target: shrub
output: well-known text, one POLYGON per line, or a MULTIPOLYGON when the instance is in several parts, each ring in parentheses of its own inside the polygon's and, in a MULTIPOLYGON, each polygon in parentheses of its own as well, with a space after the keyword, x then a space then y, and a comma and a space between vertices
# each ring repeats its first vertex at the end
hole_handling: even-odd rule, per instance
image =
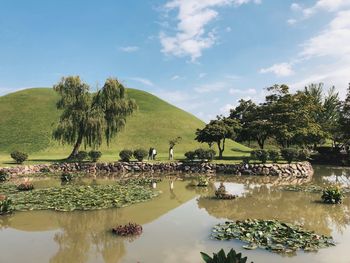
POLYGON ((11 153, 11 158, 14 159, 17 164, 21 164, 28 159, 28 154, 22 152, 16 151, 15 151, 11 153))
POLYGON ((148 156, 148 152, 144 149, 137 149, 135 150, 134 150, 133 154, 134 158, 138 160, 139 161, 143 161, 144 158, 148 156))
POLYGON ((89 158, 94 162, 96 162, 101 158, 102 154, 100 151, 92 150, 88 153, 89 158))
POLYGON ((278 160, 280 156, 280 155, 279 151, 275 150, 269 150, 268 152, 269 158, 272 162, 276 163, 278 160))
POLYGON ((305 161, 309 159, 310 157, 310 151, 307 149, 302 149, 298 151, 298 154, 297 159, 300 161, 305 161))
POLYGON ((119 155, 122 161, 127 162, 129 162, 133 155, 133 152, 131 150, 125 149, 123 150, 119 153, 119 155))
POLYGON ((323 191, 321 198, 324 203, 333 204, 338 204, 342 202, 344 195, 340 188, 338 187, 333 187, 335 186, 331 187, 330 187, 324 190, 323 191))
POLYGON ((0 182, 3 182, 9 179, 9 177, 10 177, 8 173, 2 170, 0 170, 0 182))
POLYGON ((112 232, 116 234, 116 235, 123 236, 140 235, 142 232, 142 226, 134 223, 129 223, 125 225, 119 225, 112 229, 112 232))
POLYGON ((265 150, 256 150, 251 152, 251 156, 253 159, 261 161, 262 163, 266 163, 269 157, 268 152, 265 150))
POLYGON ((216 151, 212 149, 207 149, 209 150, 206 150, 207 159, 211 161, 213 160, 216 155, 216 151))
POLYGON ((193 151, 189 151, 184 154, 187 160, 192 161, 196 158, 196 153, 193 151))
POLYGON ((241 253, 239 253, 237 254, 232 248, 226 257, 224 250, 222 249, 216 254, 217 253, 213 253, 213 258, 212 258, 208 255, 202 252, 201 253, 202 259, 207 263, 246 263, 247 261, 247 257, 245 257, 243 258, 241 253))
POLYGON ((68 182, 72 181, 73 177, 72 174, 65 172, 64 171, 61 175, 61 182, 68 182))
POLYGON ((286 148, 281 150, 281 156, 289 163, 291 163, 294 162, 292 161, 297 159, 298 155, 299 154, 297 149, 291 148, 286 148))
POLYGON ((205 160, 206 158, 206 154, 204 149, 200 148, 198 149, 196 149, 195 152, 196 157, 201 160, 205 160))
POLYGON ((242 163, 245 164, 249 164, 251 160, 251 157, 246 157, 248 156, 242 158, 242 163))
POLYGON ((75 157, 78 162, 82 162, 83 160, 87 159, 88 155, 89 154, 85 151, 79 151, 76 156, 77 157, 75 157))
POLYGON ((0 215, 3 214, 10 213, 12 210, 12 206, 11 208, 12 203, 11 199, 4 195, 0 195, 0 215))
POLYGON ((28 182, 26 182, 19 184, 17 187, 17 189, 20 191, 29 191, 34 189, 34 185, 32 183, 28 182))

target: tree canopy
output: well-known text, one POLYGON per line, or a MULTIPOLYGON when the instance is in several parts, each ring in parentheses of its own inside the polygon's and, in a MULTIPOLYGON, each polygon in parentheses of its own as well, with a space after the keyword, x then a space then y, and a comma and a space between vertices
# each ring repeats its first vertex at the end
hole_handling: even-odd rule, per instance
POLYGON ((95 93, 90 93, 90 89, 88 85, 82 82, 79 76, 71 76, 62 78, 60 82, 53 87, 56 92, 61 96, 57 104, 57 109, 62 111, 58 125, 53 132, 53 137, 62 143, 66 143, 74 146, 69 158, 75 158, 81 145, 97 148, 101 145, 104 137, 109 146, 111 139, 126 125, 126 118, 132 114, 137 108, 135 101, 127 98, 125 87, 116 79, 111 78, 107 79, 102 89, 95 93))

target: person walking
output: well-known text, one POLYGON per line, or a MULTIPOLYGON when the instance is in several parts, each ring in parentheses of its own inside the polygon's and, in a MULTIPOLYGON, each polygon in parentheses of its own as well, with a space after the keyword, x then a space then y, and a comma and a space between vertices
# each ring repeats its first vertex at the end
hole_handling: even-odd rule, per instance
POLYGON ((149 150, 148 156, 148 160, 152 160, 153 158, 153 149, 152 146, 149 150))
POLYGON ((153 148, 152 153, 152 157, 154 161, 156 158, 157 152, 155 148, 153 148))
POLYGON ((173 160, 174 158, 174 151, 173 147, 170 147, 169 152, 169 160, 173 160))

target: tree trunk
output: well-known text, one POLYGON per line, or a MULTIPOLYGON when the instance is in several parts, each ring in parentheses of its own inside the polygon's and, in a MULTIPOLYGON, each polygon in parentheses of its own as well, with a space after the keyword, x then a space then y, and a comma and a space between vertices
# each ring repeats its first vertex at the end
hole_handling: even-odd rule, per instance
POLYGON ((222 147, 221 145, 221 141, 217 141, 217 143, 219 151, 219 159, 222 160, 223 158, 223 154, 225 147, 225 139, 223 139, 222 147))
POLYGON ((77 155, 79 151, 80 147, 82 143, 83 138, 82 135, 79 135, 73 149, 71 153, 67 159, 74 159, 77 155))

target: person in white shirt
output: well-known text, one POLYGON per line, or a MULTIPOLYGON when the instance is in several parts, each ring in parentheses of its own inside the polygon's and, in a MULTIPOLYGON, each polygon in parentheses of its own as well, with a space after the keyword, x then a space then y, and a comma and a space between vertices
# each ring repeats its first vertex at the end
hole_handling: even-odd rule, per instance
POLYGON ((157 152, 155 148, 153 148, 152 153, 152 159, 155 160, 156 158, 157 152))
POLYGON ((173 147, 170 147, 169 152, 169 160, 173 160, 174 156, 174 152, 173 147))

